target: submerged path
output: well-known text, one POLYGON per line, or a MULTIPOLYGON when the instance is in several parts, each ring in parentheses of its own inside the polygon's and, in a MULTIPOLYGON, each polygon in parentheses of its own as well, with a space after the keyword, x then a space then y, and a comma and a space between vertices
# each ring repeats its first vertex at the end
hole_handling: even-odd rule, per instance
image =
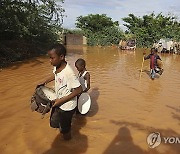
MULTIPOLYGON (((80 47, 76 48, 69 47, 67 60, 73 68, 75 60, 79 58, 84 58, 87 62, 87 68, 91 75, 91 88, 89 92, 92 100, 92 108, 86 116, 74 116, 73 120, 72 129, 73 139, 68 142, 63 141, 60 136, 58 130, 50 128, 49 123, 49 113, 42 120, 40 114, 31 111, 29 106, 31 97, 33 93, 35 86, 52 72, 52 66, 50 65, 48 57, 45 56, 21 63, 16 63, 11 67, 1 70, 0 75, 0 143, 0 154, 10 154, 14 153, 23 154, 60 154, 79 154, 83 153, 92 154, 180 154, 180 144, 168 144, 162 143, 157 147, 153 149, 149 148, 145 138, 152 132, 158 132, 165 137, 180 137, 180 59, 180 55, 160 55, 164 63, 164 72, 162 76, 153 81, 149 79, 148 73, 149 69, 149 61, 145 62, 141 79, 139 81, 139 75, 141 67, 142 57, 142 50, 136 50, 136 52, 122 51, 115 48, 80 47)), ((48 85, 52 87, 53 83, 48 85)))

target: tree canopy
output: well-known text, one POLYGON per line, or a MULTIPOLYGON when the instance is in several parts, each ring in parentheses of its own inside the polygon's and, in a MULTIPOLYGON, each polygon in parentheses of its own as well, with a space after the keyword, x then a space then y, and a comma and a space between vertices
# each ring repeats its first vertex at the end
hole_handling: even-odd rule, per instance
MULTIPOLYGON (((56 29, 62 25, 63 19, 63 14, 64 10, 61 6, 56 4, 55 0, 1 0, 0 5, 1 6, 0 13, 0 40, 5 40, 18 39, 22 38, 28 40, 47 41, 45 42, 50 41, 54 36, 55 38, 55 33, 56 29)), ((63 0, 60 1, 63 2, 63 0)))
POLYGON ((162 38, 168 38, 176 40, 180 40, 180 24, 177 20, 177 18, 171 15, 165 16, 161 13, 157 15, 156 15, 153 13, 149 14, 151 15, 145 15, 141 18, 142 17, 138 17, 133 14, 129 14, 128 17, 123 18, 123 21, 127 23, 124 24, 128 29, 127 33, 131 33, 135 35, 139 46, 150 46, 155 42, 162 38))
POLYGON ((89 46, 90 45, 105 45, 118 44, 119 40, 123 37, 123 33, 122 30, 120 30, 118 21, 113 21, 112 18, 106 16, 108 15, 105 14, 90 14, 86 16, 81 16, 77 17, 76 23, 76 27, 82 30, 87 38, 89 46))
MULTIPOLYGON (((64 10, 61 5, 57 5, 55 0, 1 0, 0 3, 0 67, 8 64, 15 61, 19 60, 23 60, 30 57, 37 56, 41 54, 46 53, 46 49, 50 43, 57 41, 58 35, 57 35, 60 30, 62 31, 61 26, 63 22, 63 14, 64 10)), ((62 2, 64 0, 59 0, 62 2)))
POLYGON ((119 25, 118 21, 113 22, 112 19, 112 18, 106 16, 106 14, 89 14, 89 15, 82 17, 84 16, 81 16, 77 17, 76 27, 81 29, 84 30, 89 30, 93 32, 97 32, 102 30, 103 28, 115 26, 119 26, 119 25))

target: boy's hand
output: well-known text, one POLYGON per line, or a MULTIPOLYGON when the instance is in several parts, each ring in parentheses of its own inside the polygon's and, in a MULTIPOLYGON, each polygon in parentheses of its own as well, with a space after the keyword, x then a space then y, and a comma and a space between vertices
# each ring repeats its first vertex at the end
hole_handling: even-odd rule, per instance
POLYGON ((63 103, 64 103, 63 98, 59 98, 61 99, 57 99, 53 101, 52 102, 52 107, 59 106, 63 103))
POLYGON ((146 52, 144 50, 143 55, 146 55, 146 52))
POLYGON ((54 106, 55 102, 55 100, 52 100, 51 102, 52 108, 54 106))

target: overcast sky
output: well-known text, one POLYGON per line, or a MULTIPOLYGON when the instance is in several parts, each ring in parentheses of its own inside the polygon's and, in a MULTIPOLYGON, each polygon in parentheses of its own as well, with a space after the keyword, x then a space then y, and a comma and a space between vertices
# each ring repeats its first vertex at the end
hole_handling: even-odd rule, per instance
POLYGON ((120 26, 122 29, 126 29, 123 25, 123 21, 120 19, 129 15, 127 14, 133 13, 134 15, 142 17, 143 15, 152 13, 154 10, 155 14, 161 13, 162 11, 163 15, 168 15, 166 14, 170 13, 179 17, 180 19, 180 0, 65 0, 65 1, 62 5, 65 10, 65 15, 68 16, 64 18, 64 22, 63 27, 71 29, 75 28, 75 26, 76 18, 81 15, 84 16, 90 14, 107 14, 107 16, 112 18, 114 22, 115 21, 119 21, 120 26))

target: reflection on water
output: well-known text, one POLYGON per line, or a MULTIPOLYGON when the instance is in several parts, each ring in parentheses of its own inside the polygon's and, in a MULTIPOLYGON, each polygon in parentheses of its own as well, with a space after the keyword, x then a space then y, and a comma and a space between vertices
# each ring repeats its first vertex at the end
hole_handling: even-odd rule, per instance
MULTIPOLYGON (((74 117, 73 122, 73 139, 69 142, 62 141, 58 131, 49 127, 49 119, 48 114, 42 121, 39 114, 30 111, 29 102, 37 83, 52 73, 52 67, 47 56, 41 57, 20 63, 15 64, 11 67, 4 69, 0 72, 0 126, 1 124, 0 137, 1 141, 0 146, 1 153, 12 153, 14 148, 18 149, 16 153, 24 153, 25 150, 28 153, 90 153, 110 153, 119 151, 123 153, 178 153, 180 150, 176 145, 172 146, 161 145, 158 149, 153 151, 149 149, 146 143, 146 138, 150 131, 158 131, 165 135, 174 136, 172 135, 180 136, 180 102, 179 104, 180 83, 179 79, 180 73, 180 55, 175 55, 161 54, 164 65, 164 71, 163 75, 153 81, 148 77, 149 66, 149 62, 145 60, 141 79, 139 78, 143 55, 143 49, 137 49, 135 52, 131 51, 122 51, 114 47, 108 47, 104 48, 94 47, 68 46, 68 51, 67 60, 77 73, 73 63, 79 58, 84 58, 87 63, 87 69, 90 73, 91 77, 91 88, 89 92, 92 100, 92 105, 88 114, 81 117, 74 117)), ((53 86, 53 82, 49 86, 53 86)))

